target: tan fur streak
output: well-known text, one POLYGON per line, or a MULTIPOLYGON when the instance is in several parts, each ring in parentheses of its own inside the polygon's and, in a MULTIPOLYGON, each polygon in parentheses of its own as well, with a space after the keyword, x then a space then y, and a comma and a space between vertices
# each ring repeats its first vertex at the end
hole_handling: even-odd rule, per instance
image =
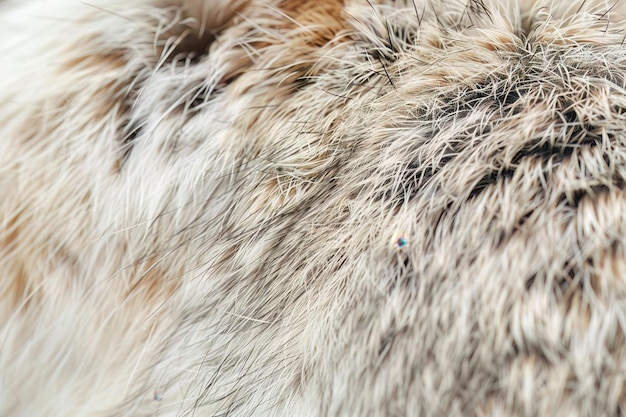
POLYGON ((94 4, 71 0, 6 0, 0 3, 0 346, 0 416, 302 416, 622 417, 625 409, 626 342, 626 7, 623 2, 516 0, 337 0, 315 1, 269 0, 99 0, 94 4))

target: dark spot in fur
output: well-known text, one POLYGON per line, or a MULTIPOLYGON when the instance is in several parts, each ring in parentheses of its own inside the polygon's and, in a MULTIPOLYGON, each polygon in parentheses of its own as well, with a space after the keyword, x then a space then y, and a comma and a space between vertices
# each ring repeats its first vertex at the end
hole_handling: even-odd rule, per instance
MULTIPOLYGON (((313 86, 315 85, 315 81, 313 77, 305 75, 304 75, 295 79, 293 83, 293 91, 297 91, 305 88, 309 86, 313 86)), ((303 73, 308 73, 308 70, 303 73)))
POLYGON ((519 91, 515 90, 512 90, 505 93, 496 95, 495 100, 500 103, 504 109, 505 108, 509 107, 515 104, 520 100, 521 96, 519 91))
POLYGON ((208 32, 204 32, 203 34, 193 33, 185 37, 173 47, 168 56, 172 60, 181 59, 188 59, 193 64, 198 63, 202 58, 208 54, 210 45, 214 42, 215 36, 208 32))
POLYGON ((469 193, 468 200, 476 197, 482 193, 486 189, 491 186, 499 183, 503 183, 507 179, 512 178, 516 170, 512 169, 504 169, 497 171, 492 171, 482 177, 469 193))
POLYGON ((381 337, 380 344, 378 351, 378 355, 381 357, 384 357, 388 351, 389 351, 394 340, 394 336, 392 332, 387 333, 381 337))
POLYGON ((517 224, 518 228, 524 226, 528 220, 534 212, 533 210, 530 210, 520 217, 517 224))
POLYGON ((488 103, 490 108, 499 109, 506 109, 518 102, 525 93, 525 91, 513 89, 494 88, 494 85, 486 84, 480 85, 473 88, 473 93, 468 95, 468 99, 463 101, 471 108, 474 103, 488 103))
POLYGON ((432 120, 444 119, 448 119, 452 116, 458 120, 469 116, 473 114, 478 110, 486 111, 493 115, 501 116, 518 114, 522 109, 520 102, 522 98, 528 94, 527 87, 521 87, 517 84, 506 84, 492 80, 488 80, 483 83, 466 87, 456 93, 445 101, 447 104, 438 108, 432 116, 432 120))
POLYGON ((564 262, 559 275, 558 274, 554 282, 554 287, 559 297, 564 296, 563 302, 568 303, 576 292, 582 292, 588 284, 593 285, 592 281, 583 279, 585 275, 589 273, 588 271, 594 267, 594 263, 592 258, 588 258, 584 260, 578 261, 574 258, 564 262))
POLYGON ((570 191, 564 193, 560 196, 559 203, 563 204, 567 207, 574 208, 578 208, 582 201, 588 198, 595 199, 602 194, 607 194, 615 189, 624 190, 624 180, 620 177, 615 177, 611 185, 610 186, 603 184, 594 185, 587 188, 570 191))
POLYGON ((129 158, 132 152, 137 137, 141 134, 142 130, 141 126, 135 123, 128 122, 122 127, 122 136, 120 142, 120 147, 121 155, 119 164, 118 171, 121 170, 129 158))
POLYGON ((553 145, 547 142, 542 143, 531 144, 523 148, 514 155, 510 163, 515 166, 520 164, 521 161, 525 159, 534 158, 546 162, 550 160, 554 162, 560 162, 572 155, 574 148, 573 146, 559 145, 553 145))
POLYGON ((207 96, 205 91, 203 89, 202 91, 195 95, 193 97, 191 101, 188 105, 189 112, 190 111, 197 111, 202 105, 206 104, 207 100, 207 96))
POLYGON ((579 277, 579 268, 573 265, 567 265, 565 269, 568 278, 573 281, 578 275, 579 277))
POLYGON ((526 281, 525 284, 525 288, 527 291, 531 289, 535 283, 537 278, 536 274, 532 274, 526 281))
POLYGON ((184 105, 184 113, 191 112, 191 113, 199 111, 213 99, 222 93, 224 93, 226 88, 238 78, 241 76, 241 73, 235 73, 229 75, 221 80, 211 89, 204 84, 197 88, 195 92, 191 95, 189 100, 184 105))
POLYGON ((206 86, 202 84, 191 96, 188 102, 184 104, 183 114, 191 113, 199 111, 204 106, 209 102, 210 98, 214 97, 219 91, 219 87, 210 92, 208 90, 206 86))
POLYGON ((136 138, 139 134, 141 131, 141 127, 133 124, 129 124, 122 130, 126 133, 122 140, 124 147, 131 147, 134 142, 136 138))

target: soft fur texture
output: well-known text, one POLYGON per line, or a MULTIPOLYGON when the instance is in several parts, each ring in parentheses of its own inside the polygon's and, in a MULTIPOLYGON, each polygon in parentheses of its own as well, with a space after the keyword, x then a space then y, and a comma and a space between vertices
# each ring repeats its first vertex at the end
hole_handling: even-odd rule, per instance
POLYGON ((0 416, 299 416, 476 416, 623 416, 626 399, 626 1, 510 0, 134 0, 3 0, 0 7, 0 416))

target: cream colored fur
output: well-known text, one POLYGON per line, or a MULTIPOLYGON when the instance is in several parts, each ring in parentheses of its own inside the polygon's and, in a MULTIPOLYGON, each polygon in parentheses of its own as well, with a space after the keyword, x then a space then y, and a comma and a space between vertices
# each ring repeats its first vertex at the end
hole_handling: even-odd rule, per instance
POLYGON ((626 405, 626 3, 617 1, 448 0, 383 1, 349 0, 92 0, 3 0, 0 9, 0 416, 38 417, 155 416, 415 416, 590 416, 622 417, 626 405))

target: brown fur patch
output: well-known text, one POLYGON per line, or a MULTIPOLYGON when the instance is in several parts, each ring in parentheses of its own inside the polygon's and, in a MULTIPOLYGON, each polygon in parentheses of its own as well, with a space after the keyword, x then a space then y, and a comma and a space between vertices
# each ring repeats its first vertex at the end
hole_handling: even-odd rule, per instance
POLYGON ((120 70, 128 63, 126 59, 123 51, 114 51, 95 54, 88 50, 90 52, 83 54, 78 54, 71 52, 78 50, 78 51, 85 50, 84 42, 89 43, 89 39, 82 42, 81 46, 73 46, 69 49, 68 54, 69 59, 65 61, 59 66, 58 71, 63 73, 69 71, 91 69, 95 67, 103 71, 120 70))

